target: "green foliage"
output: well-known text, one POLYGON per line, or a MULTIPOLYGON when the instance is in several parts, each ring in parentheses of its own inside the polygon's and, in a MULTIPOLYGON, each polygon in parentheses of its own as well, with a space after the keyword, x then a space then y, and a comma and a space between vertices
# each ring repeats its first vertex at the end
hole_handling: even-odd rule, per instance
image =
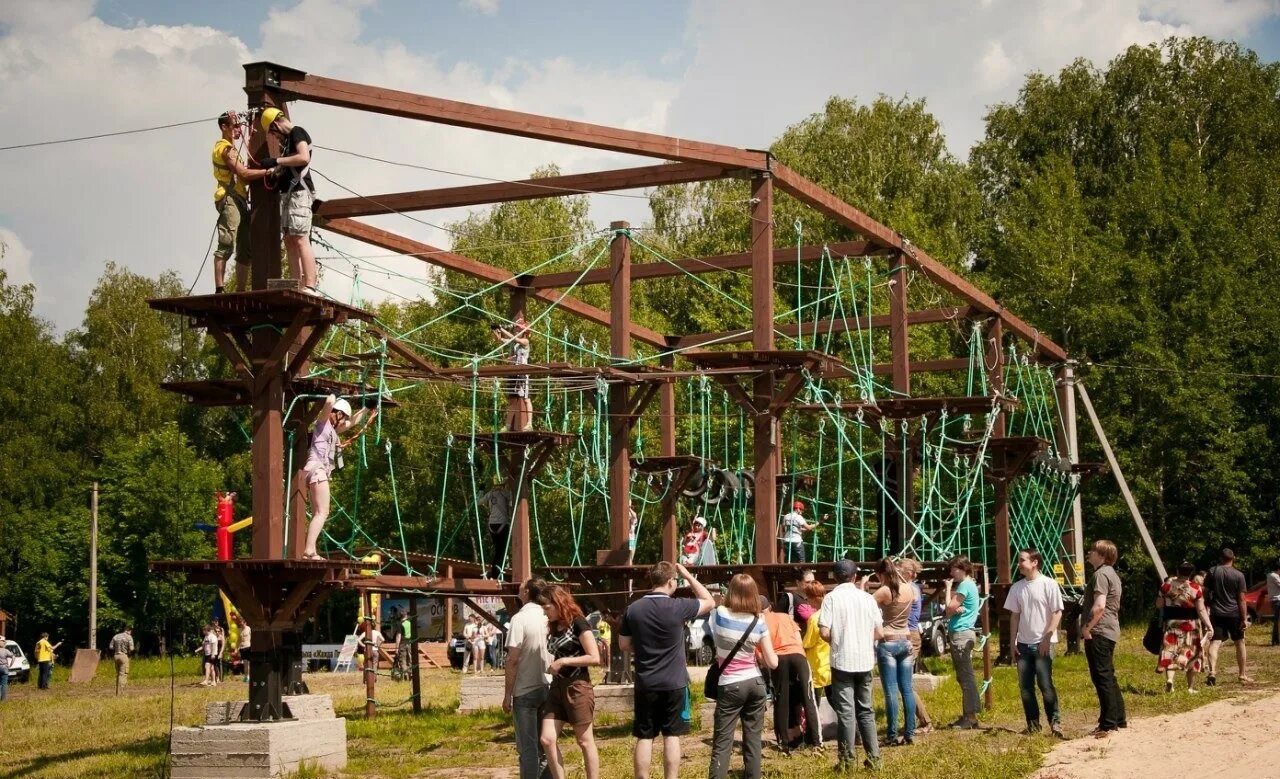
MULTIPOLYGON (((1168 565, 1185 557, 1206 565, 1222 543, 1259 556, 1276 552, 1275 413, 1274 381, 1239 374, 1277 372, 1276 273, 1280 241, 1274 228, 1280 201, 1274 182, 1280 170, 1280 68, 1233 44, 1173 39, 1159 46, 1132 47, 1101 70, 1081 60, 1054 76, 1030 75, 1015 103, 993 107, 988 115, 986 138, 973 149, 972 164, 991 216, 973 242, 989 287, 1002 302, 1041 327, 1079 359, 1096 363, 1084 376, 1168 565)), ((1124 549, 1136 546, 1136 533, 1113 489, 1101 487, 1092 490, 1090 535, 1117 535, 1124 549)), ((1133 568, 1143 569, 1143 555, 1134 555, 1133 568)))

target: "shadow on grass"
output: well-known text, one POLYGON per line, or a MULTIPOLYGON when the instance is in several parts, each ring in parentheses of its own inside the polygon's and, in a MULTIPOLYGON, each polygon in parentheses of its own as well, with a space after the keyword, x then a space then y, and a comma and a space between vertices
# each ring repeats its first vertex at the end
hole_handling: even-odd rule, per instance
MULTIPOLYGON (((164 773, 164 764, 167 759, 168 743, 168 735, 153 737, 125 745, 116 744, 95 748, 38 756, 27 763, 1 775, 6 779, 14 779, 33 775, 55 764, 60 765, 73 761, 108 755, 126 755, 136 758, 152 757, 155 762, 155 773, 138 775, 161 777, 164 773)), ((87 772, 81 775, 93 775, 87 772)))

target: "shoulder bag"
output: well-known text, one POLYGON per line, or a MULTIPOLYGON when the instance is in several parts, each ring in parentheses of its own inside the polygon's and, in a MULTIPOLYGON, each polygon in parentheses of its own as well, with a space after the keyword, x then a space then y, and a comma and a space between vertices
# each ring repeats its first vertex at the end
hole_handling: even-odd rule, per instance
POLYGON ((714 701, 718 695, 718 687, 723 670, 741 649, 748 637, 753 631, 759 620, 758 613, 753 618, 747 629, 726 657, 723 663, 712 662, 707 671, 704 684, 704 697, 714 701))

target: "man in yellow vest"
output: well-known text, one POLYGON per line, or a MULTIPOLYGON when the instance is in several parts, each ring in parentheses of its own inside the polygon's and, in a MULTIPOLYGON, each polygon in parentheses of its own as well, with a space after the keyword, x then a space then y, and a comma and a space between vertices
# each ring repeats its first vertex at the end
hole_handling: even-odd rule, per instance
POLYGON ((42 632, 35 648, 35 654, 39 669, 38 682, 38 689, 49 689, 52 675, 52 669, 55 653, 61 645, 61 641, 56 644, 50 644, 48 632, 42 632))
POLYGON ((243 163, 234 143, 241 137, 241 129, 233 113, 225 112, 217 118, 222 137, 213 145, 212 162, 215 181, 214 201, 218 214, 217 228, 217 245, 214 255, 215 292, 220 294, 224 291, 226 263, 234 252, 236 260, 236 272, 237 290, 244 291, 248 288, 250 261, 248 182, 264 178, 269 171, 248 169, 243 163))

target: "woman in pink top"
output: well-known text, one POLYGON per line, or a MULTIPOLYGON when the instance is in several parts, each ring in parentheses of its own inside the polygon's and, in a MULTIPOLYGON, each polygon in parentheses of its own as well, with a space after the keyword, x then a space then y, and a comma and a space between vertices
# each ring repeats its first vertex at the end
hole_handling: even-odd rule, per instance
POLYGON ((350 403, 331 394, 326 399, 312 431, 307 461, 303 468, 307 481, 312 514, 302 558, 313 560, 325 559, 317 553, 317 544, 329 512, 331 475, 336 466, 342 445, 338 434, 347 431, 358 425, 366 425, 376 414, 376 409, 363 408, 353 415, 350 403))

